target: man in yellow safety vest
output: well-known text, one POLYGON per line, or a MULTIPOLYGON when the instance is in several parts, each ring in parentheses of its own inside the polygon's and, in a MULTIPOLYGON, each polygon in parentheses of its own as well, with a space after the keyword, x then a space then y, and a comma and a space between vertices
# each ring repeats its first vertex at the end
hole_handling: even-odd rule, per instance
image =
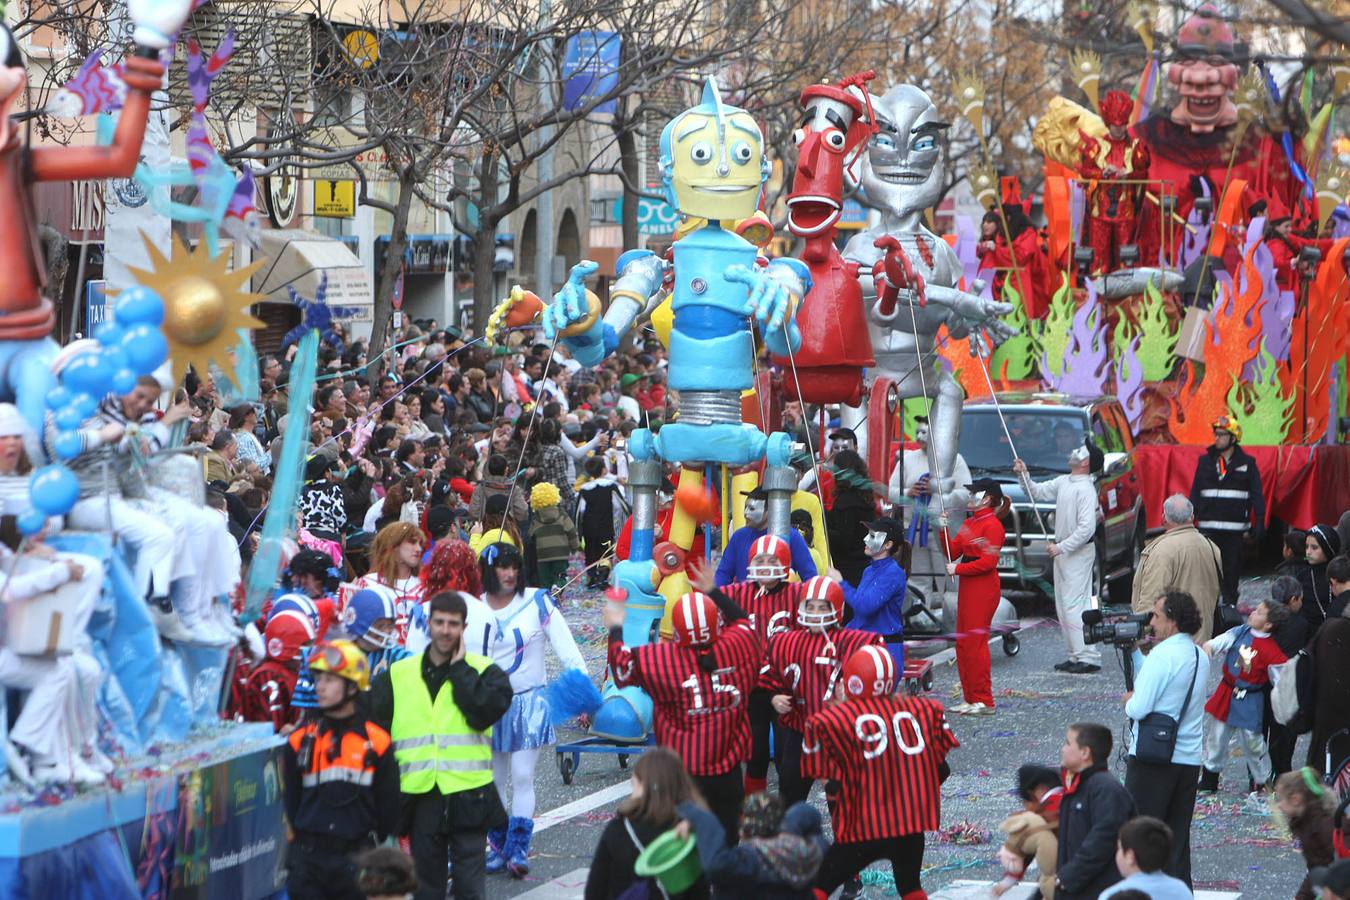
POLYGON ((448 859, 453 863, 453 896, 459 900, 482 900, 485 896, 486 835, 489 829, 506 823, 507 817, 493 784, 491 729, 510 707, 513 693, 508 675, 487 658, 467 652, 462 638, 468 609, 463 595, 446 591, 431 598, 428 624, 431 642, 422 654, 402 659, 376 678, 370 687, 370 719, 388 730, 399 769, 400 787, 404 802, 400 833, 409 835, 419 884, 415 900, 445 900, 448 859))

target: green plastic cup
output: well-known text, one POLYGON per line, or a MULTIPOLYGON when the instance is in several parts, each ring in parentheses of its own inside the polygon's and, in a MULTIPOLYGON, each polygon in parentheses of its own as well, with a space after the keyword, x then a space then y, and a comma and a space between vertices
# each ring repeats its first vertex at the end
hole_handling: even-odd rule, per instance
POLYGON ((701 862, 696 851, 696 841, 692 834, 687 840, 682 840, 673 829, 661 835, 644 849, 637 859, 634 868, 635 873, 641 877, 654 877, 669 894, 677 894, 689 889, 702 875, 701 862))

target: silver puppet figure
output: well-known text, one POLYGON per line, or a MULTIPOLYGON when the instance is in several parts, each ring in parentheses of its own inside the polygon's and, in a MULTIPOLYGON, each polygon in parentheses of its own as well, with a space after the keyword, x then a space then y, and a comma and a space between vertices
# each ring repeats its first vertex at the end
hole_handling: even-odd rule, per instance
MULTIPOLYGON (((855 235, 844 248, 844 259, 859 263, 859 277, 877 363, 868 376, 890 378, 902 399, 924 396, 925 390, 932 404, 929 417, 933 434, 928 447, 934 456, 932 471, 939 472, 944 496, 954 489, 953 471, 958 448, 963 391, 953 377, 941 367, 935 344, 939 326, 945 323, 952 338, 977 337, 982 329, 998 344, 1017 332, 996 317, 1012 312, 1012 306, 956 289, 962 270, 955 253, 946 242, 925 227, 922 214, 939 201, 944 175, 947 127, 927 94, 913 85, 899 85, 872 101, 879 129, 862 160, 859 181, 867 203, 881 213, 880 223, 855 235), (926 302, 921 306, 906 285, 915 283, 915 276, 923 278, 926 302)), ((844 408, 844 425, 859 423, 865 410, 844 408)))

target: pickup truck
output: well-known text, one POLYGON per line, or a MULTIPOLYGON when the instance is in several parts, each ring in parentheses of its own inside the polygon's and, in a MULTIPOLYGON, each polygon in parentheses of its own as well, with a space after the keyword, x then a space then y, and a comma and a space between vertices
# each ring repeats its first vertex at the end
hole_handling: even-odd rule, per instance
POLYGON ((1058 393, 1002 392, 993 397, 967 399, 963 408, 959 449, 975 478, 990 477, 1002 482, 1005 495, 1012 502, 1012 513, 998 565, 1004 593, 1030 592, 1053 596, 1052 561, 1045 548, 1054 531, 1054 503, 1031 503, 1012 468, 1014 454, 1024 460, 1033 481, 1045 481, 1068 472, 1067 454, 1089 436, 1105 455, 1103 470, 1096 475, 1099 513, 1095 545, 1094 593, 1099 603, 1128 603, 1132 581, 1146 538, 1146 520, 1135 466, 1133 437, 1123 410, 1115 397, 1076 397, 1058 393))

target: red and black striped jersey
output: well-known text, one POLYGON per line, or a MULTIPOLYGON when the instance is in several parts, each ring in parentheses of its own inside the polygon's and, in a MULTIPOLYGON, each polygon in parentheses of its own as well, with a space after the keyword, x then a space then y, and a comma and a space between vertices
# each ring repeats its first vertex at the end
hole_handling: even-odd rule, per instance
POLYGON ((850 700, 826 708, 809 719, 803 741, 802 773, 808 777, 836 779, 841 784, 834 830, 836 842, 850 843, 908 835, 940 828, 940 767, 949 751, 960 745, 948 727, 942 703, 930 698, 894 695, 850 700))
POLYGON ((790 712, 780 717, 781 724, 800 733, 804 732, 807 720, 822 709, 832 696, 843 663, 857 650, 870 644, 884 645, 882 638, 872 632, 835 628, 827 635, 804 629, 796 629, 779 634, 771 641, 768 656, 768 670, 761 677, 761 686, 775 694, 790 694, 793 698, 793 706, 790 712))
POLYGON ((765 648, 771 638, 794 627, 802 590, 801 582, 781 582, 770 591, 766 591, 755 581, 729 583, 720 589, 747 612, 761 643, 765 648))
POLYGON ((646 691, 654 703, 653 722, 656 742, 679 753, 691 775, 721 775, 748 758, 751 746, 748 707, 749 694, 756 685, 765 652, 747 619, 726 626, 710 651, 715 664, 710 672, 699 666, 697 650, 668 641, 630 648, 615 636, 609 644, 609 664, 617 686, 636 685, 646 691))

